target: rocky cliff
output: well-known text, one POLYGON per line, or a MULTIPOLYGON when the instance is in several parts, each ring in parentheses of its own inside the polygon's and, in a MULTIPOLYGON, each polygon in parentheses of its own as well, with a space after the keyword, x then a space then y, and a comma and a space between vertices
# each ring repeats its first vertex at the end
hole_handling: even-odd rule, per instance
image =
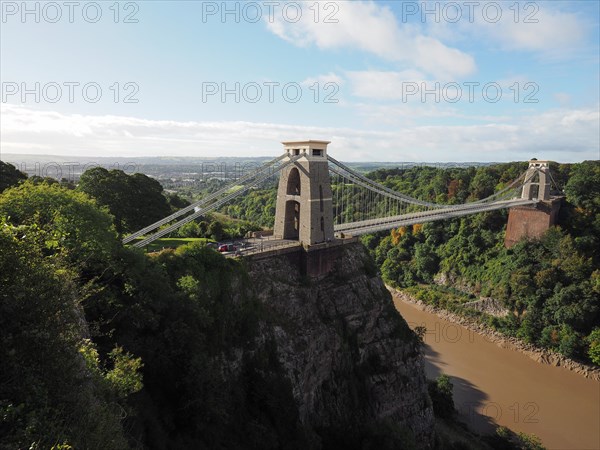
POLYGON ((328 274, 310 278, 302 275, 293 256, 285 255, 248 262, 248 270, 254 291, 271 316, 270 324, 263 327, 262 338, 275 341, 277 355, 283 370, 290 382, 302 424, 320 434, 324 448, 330 443, 359 438, 361 428, 384 429, 414 443, 416 448, 432 448, 434 441, 434 418, 425 378, 422 358, 416 338, 394 308, 390 294, 377 274, 373 262, 360 243, 340 247, 334 268, 328 274))

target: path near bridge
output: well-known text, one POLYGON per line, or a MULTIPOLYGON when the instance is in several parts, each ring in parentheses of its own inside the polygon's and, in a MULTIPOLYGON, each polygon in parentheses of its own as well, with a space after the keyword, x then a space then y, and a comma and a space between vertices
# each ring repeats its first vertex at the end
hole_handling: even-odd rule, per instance
POLYGON ((499 347, 482 336, 459 325, 447 321, 395 297, 394 301, 397 308, 412 328, 423 324, 427 328, 425 353, 427 378, 435 378, 442 372, 451 376, 454 387, 454 400, 463 420, 477 431, 493 432, 496 425, 503 425, 513 430, 536 434, 548 449, 589 450, 600 450, 600 382, 589 379, 563 368, 538 363, 520 352, 499 347))

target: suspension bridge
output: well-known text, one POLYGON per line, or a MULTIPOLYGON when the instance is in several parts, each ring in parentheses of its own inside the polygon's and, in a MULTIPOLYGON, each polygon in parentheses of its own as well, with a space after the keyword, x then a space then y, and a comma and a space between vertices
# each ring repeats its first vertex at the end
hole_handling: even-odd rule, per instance
POLYGON ((388 230, 399 227, 453 218, 495 210, 535 205, 539 202, 549 200, 551 176, 547 161, 531 160, 527 170, 502 189, 486 198, 468 203, 451 205, 428 202, 395 191, 363 175, 327 154, 328 141, 306 141, 284 142, 284 153, 200 200, 124 238, 123 243, 142 248, 164 236, 171 234, 187 223, 217 210, 278 176, 279 183, 273 234, 275 239, 300 243, 306 247, 331 242, 340 237, 354 236, 388 230))

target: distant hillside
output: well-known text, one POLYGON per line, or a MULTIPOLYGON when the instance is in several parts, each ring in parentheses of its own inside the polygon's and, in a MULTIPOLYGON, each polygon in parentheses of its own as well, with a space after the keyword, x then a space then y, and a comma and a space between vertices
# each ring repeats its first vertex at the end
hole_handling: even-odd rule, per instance
MULTIPOLYGON (((257 167, 272 159, 275 156, 247 157, 184 157, 171 156, 159 157, 106 157, 51 155, 27 155, 6 153, 1 156, 2 161, 10 163, 23 172, 29 175, 47 176, 58 179, 67 177, 70 181, 77 180, 86 169, 97 166, 109 169, 120 169, 128 173, 140 172, 153 177, 159 177, 167 174, 171 176, 202 173, 206 171, 215 172, 224 170, 235 171, 257 167)), ((422 162, 383 161, 379 162, 347 162, 346 164, 358 171, 365 172, 388 168, 408 168, 422 166, 431 166, 441 168, 488 166, 494 163, 468 162, 464 163, 454 162, 445 163, 435 162, 422 162)))

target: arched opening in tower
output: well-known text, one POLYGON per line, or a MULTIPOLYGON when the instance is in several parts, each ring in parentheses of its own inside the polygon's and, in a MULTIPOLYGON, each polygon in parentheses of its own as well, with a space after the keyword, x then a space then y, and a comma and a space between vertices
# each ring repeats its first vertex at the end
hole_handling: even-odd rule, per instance
POLYGON ((540 175, 539 171, 535 173, 530 182, 530 193, 529 198, 532 199, 537 199, 539 198, 540 188, 540 175))
POLYGON ((290 170, 288 177, 287 190, 287 195, 301 195, 301 183, 300 176, 298 168, 295 167, 290 170))
POLYGON ((300 229, 300 203, 296 201, 291 200, 286 202, 286 209, 285 216, 284 231, 283 238, 295 240, 299 239, 300 229))

